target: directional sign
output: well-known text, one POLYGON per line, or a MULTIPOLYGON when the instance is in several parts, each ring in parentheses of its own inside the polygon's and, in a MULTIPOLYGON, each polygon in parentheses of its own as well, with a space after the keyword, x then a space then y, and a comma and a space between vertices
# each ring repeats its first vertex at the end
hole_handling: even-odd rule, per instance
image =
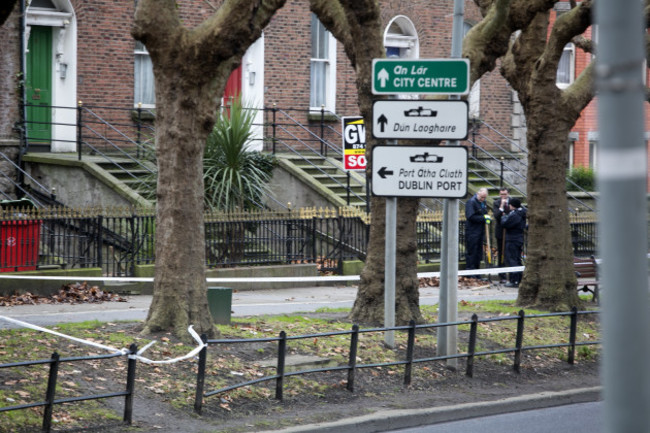
POLYGON ((431 146, 389 146, 377 145, 372 148, 372 193, 377 196, 396 197, 458 198, 462 198, 467 194, 468 159, 467 148, 459 146, 448 147, 444 146, 435 147, 431 146))
POLYGON ((407 100, 382 100, 373 102, 373 124, 372 133, 375 138, 396 139, 438 139, 461 140, 467 138, 468 130, 468 105, 466 101, 455 100, 441 101, 407 100))
POLYGON ((372 94, 446 94, 463 95, 469 93, 469 61, 465 59, 420 59, 416 60, 400 59, 373 59, 372 82, 372 94))

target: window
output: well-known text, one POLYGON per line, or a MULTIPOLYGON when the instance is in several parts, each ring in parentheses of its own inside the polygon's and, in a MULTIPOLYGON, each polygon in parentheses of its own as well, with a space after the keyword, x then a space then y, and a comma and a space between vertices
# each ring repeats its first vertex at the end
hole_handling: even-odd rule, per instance
POLYGON ((311 110, 320 110, 323 105, 328 112, 335 112, 335 89, 336 67, 336 41, 317 18, 313 13, 311 16, 311 59, 310 98, 310 104, 311 110))
POLYGON ((137 106, 140 102, 145 107, 155 107, 155 102, 154 82, 153 69, 151 59, 145 47, 140 41, 136 41, 134 55, 134 105, 137 106))
POLYGON ((419 58, 419 43, 416 30, 412 22, 406 16, 397 16, 390 22, 385 31, 384 38, 384 44, 386 51, 387 58, 419 58))
POLYGON ((566 88, 574 81, 575 71, 575 47, 573 43, 569 43, 564 47, 562 55, 559 62, 556 77, 556 83, 559 88, 566 88))
POLYGON ((589 145, 589 167, 595 170, 598 168, 598 153, 597 151, 598 147, 596 142, 590 140, 589 145))
MULTIPOLYGON (((476 80, 472 86, 468 98, 469 112, 468 114, 470 119, 478 119, 480 116, 480 105, 481 89, 480 80, 476 80)), ((472 25, 464 21, 463 26, 463 36, 464 38, 472 27, 472 25)))

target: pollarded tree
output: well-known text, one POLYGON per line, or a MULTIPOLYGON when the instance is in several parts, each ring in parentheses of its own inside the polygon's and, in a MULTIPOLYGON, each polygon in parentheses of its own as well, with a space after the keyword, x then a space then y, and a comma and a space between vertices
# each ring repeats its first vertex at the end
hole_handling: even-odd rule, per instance
POLYGON ((157 222, 155 255, 154 296, 145 325, 144 333, 171 329, 176 335, 185 336, 188 325, 192 324, 198 332, 213 333, 212 320, 208 309, 205 276, 204 190, 202 161, 206 140, 215 123, 217 110, 229 75, 239 65, 246 50, 260 35, 275 12, 284 5, 285 0, 224 0, 214 13, 196 28, 190 29, 184 26, 179 16, 176 0, 139 0, 132 35, 144 43, 151 57, 155 81, 156 111, 156 147, 158 166, 156 218, 157 222))
MULTIPOLYGON (((373 147, 378 141, 372 138, 372 108, 373 96, 371 91, 372 59, 385 57, 385 50, 383 44, 383 24, 381 18, 379 2, 375 0, 310 0, 310 8, 324 25, 342 45, 356 73, 356 81, 360 112, 364 118, 366 127, 366 154, 368 158, 367 172, 371 171, 372 164, 371 156, 373 147)), ((403 199, 398 199, 396 269, 396 323, 404 324, 411 320, 421 321, 422 317, 419 308, 419 288, 417 274, 416 220, 418 205, 418 199, 403 199)), ((372 221, 365 265, 361 275, 358 293, 350 316, 354 321, 364 323, 383 323, 384 315, 385 198, 373 197, 371 203, 372 221)))
POLYGON ((501 61, 501 73, 517 93, 525 114, 527 126, 528 164, 527 199, 529 210, 529 224, 526 268, 519 288, 518 303, 523 306, 533 305, 550 309, 562 309, 580 304, 576 289, 576 277, 573 270, 572 248, 565 180, 568 161, 568 135, 583 110, 594 97, 593 82, 594 61, 565 90, 556 86, 556 72, 565 45, 572 42, 578 47, 590 52, 592 44, 582 36, 591 24, 591 17, 594 1, 571 2, 571 9, 550 23, 551 11, 557 2, 549 0, 475 0, 484 17, 467 35, 463 43, 463 55, 470 59, 472 83, 485 73, 495 68, 497 60, 501 61))

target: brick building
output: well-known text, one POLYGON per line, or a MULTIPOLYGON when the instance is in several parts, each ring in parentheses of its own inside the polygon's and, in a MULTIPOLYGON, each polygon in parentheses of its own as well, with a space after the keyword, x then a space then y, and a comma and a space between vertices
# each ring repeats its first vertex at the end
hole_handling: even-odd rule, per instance
MULTIPOLYGON (((74 151, 76 138, 74 128, 78 100, 106 122, 122 124, 132 122, 133 109, 141 102, 145 108, 155 108, 147 51, 129 35, 135 3, 109 0, 33 0, 26 9, 25 28, 29 48, 26 57, 26 102, 54 106, 51 110, 33 108, 26 113, 32 125, 29 135, 34 143, 30 150, 74 151), (41 123, 52 122, 51 131, 37 131, 41 123)), ((258 108, 275 106, 279 108, 296 110, 297 121, 308 123, 322 107, 338 116, 358 114, 354 73, 341 47, 310 13, 306 0, 289 0, 273 19, 261 39, 250 48, 230 83, 231 88, 240 91, 245 101, 252 101, 258 108)), ((441 0, 431 1, 420 0, 405 1, 382 1, 382 15, 386 29, 385 44, 391 55, 418 58, 447 58, 450 52, 453 3, 441 0)), ((16 89, 20 63, 19 37, 21 30, 20 10, 16 10, 0 32, 5 40, 14 40, 16 44, 2 46, 0 56, 13 62, 3 62, 4 92, 14 92, 12 97, 2 99, 4 118, 0 130, 2 137, 16 136, 11 126, 19 117, 16 89)), ((480 103, 473 104, 473 113, 507 136, 512 136, 510 128, 511 92, 496 72, 481 79, 480 103)), ((188 27, 195 26, 214 11, 209 1, 189 0, 179 2, 182 19, 188 27)), ((473 1, 466 3, 466 22, 469 27, 480 19, 473 1)), ((329 117, 332 128, 340 128, 339 121, 329 117)))

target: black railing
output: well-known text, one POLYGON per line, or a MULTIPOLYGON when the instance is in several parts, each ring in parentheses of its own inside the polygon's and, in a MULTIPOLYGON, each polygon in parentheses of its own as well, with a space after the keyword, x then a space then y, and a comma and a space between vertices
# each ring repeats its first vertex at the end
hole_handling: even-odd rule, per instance
MULTIPOLYGON (((134 389, 136 374, 136 359, 129 357, 128 361, 125 390, 117 392, 56 398, 56 391, 59 374, 59 368, 61 364, 82 361, 105 360, 125 356, 121 353, 105 355, 63 358, 55 351, 50 359, 0 364, 0 369, 21 368, 37 365, 50 364, 45 396, 45 400, 17 405, 0 407, 0 413, 17 410, 21 410, 38 407, 44 407, 43 416, 42 431, 47 433, 51 431, 53 409, 55 405, 108 398, 121 397, 125 398, 123 421, 128 424, 132 423, 134 389)), ((138 347, 133 343, 129 349, 129 355, 135 355, 138 347)))
MULTIPOLYGON (((137 265, 154 264, 154 239, 156 224, 153 210, 97 209, 72 210, 61 208, 41 209, 13 209, 0 212, 0 272, 35 270, 42 267, 79 268, 101 268, 105 276, 133 276, 137 265)), ((329 209, 302 209, 293 211, 277 212, 258 211, 225 214, 209 213, 205 216, 206 267, 228 267, 240 265, 261 265, 307 263, 316 263, 323 272, 341 272, 344 261, 366 259, 370 218, 363 212, 347 209, 336 211, 329 209)), ((421 262, 430 262, 439 260, 442 237, 442 217, 437 214, 421 214, 416 225, 419 258, 421 262)), ((571 216, 571 231, 575 257, 587 257, 596 254, 598 243, 595 217, 585 214, 571 216)), ((459 222, 459 261, 464 259, 464 220, 459 222)))
MULTIPOLYGON (((573 365, 577 346, 600 345, 598 340, 578 340, 578 321, 580 316, 597 315, 599 311, 579 311, 574 307, 571 312, 525 315, 523 310, 516 315, 479 319, 475 313, 469 321, 416 325, 413 321, 406 326, 361 329, 356 323, 350 330, 290 336, 283 330, 278 337, 249 339, 230 339, 210 340, 204 335, 200 337, 204 344, 198 356, 194 410, 200 414, 205 398, 240 388, 275 380, 275 398, 283 400, 284 379, 294 376, 324 372, 341 371, 346 373, 346 389, 354 391, 356 372, 361 369, 378 368, 394 366, 404 366, 403 384, 407 386, 411 383, 413 368, 418 364, 466 358, 465 375, 473 378, 475 358, 501 354, 513 354, 513 370, 519 374, 523 352, 557 348, 567 348, 566 361, 573 365), (206 376, 219 378, 218 372, 208 371, 207 360, 209 347, 238 344, 254 344, 277 342, 277 360, 275 374, 231 385, 206 392, 206 376), (349 348, 347 362, 342 365, 293 371, 287 371, 285 364, 287 353, 287 343, 291 341, 314 340, 336 336, 349 337, 349 348), (438 356, 416 357, 417 332, 449 327, 469 326, 466 352, 438 356), (404 359, 389 362, 359 363, 359 354, 366 346, 358 343, 360 335, 370 333, 381 333, 394 331, 406 333, 406 347, 395 347, 394 354, 404 359), (536 345, 524 345, 525 319, 532 320, 554 317, 569 317, 567 338, 561 338, 562 342, 536 345), (516 333, 513 346, 506 346, 492 350, 477 350, 480 332, 479 325, 516 320, 516 333)), ((39 407, 43 407, 42 432, 51 432, 53 407, 60 404, 119 397, 124 397, 123 421, 127 424, 132 424, 134 393, 139 356, 137 346, 134 342, 127 351, 115 351, 111 354, 62 358, 57 352, 47 359, 0 364, 0 369, 23 368, 36 365, 50 365, 44 400, 0 407, 0 413, 39 407), (57 398, 56 393, 59 369, 63 364, 84 361, 115 359, 123 356, 128 356, 124 391, 61 397, 57 398)), ((434 354, 430 343, 420 343, 419 349, 428 349, 420 352, 434 354)), ((15 381, 14 385, 20 387, 23 381, 15 381)))
POLYGON ((574 307, 571 312, 540 314, 526 316, 522 309, 517 315, 492 318, 479 319, 475 313, 469 321, 416 325, 413 321, 407 326, 360 329, 355 323, 350 331, 340 331, 325 333, 289 336, 283 330, 278 337, 247 339, 209 339, 204 335, 201 339, 207 344, 199 354, 196 394, 194 408, 197 413, 201 413, 204 398, 228 392, 240 388, 270 381, 275 381, 275 399, 283 400, 284 379, 293 376, 325 372, 342 371, 347 373, 347 390, 354 391, 355 374, 358 369, 397 366, 404 366, 404 385, 410 385, 413 366, 421 363, 466 358, 466 376, 473 377, 475 357, 509 353, 513 355, 513 370, 519 374, 522 361, 522 352, 554 348, 567 348, 567 362, 573 365, 577 346, 598 345, 599 341, 577 341, 577 324, 579 315, 599 314, 597 311, 579 311, 574 307), (207 355, 209 347, 222 345, 270 343, 277 342, 277 364, 275 374, 237 383, 214 390, 205 391, 206 374, 212 375, 216 372, 207 371, 207 355), (293 371, 289 372, 285 370, 285 362, 287 354, 287 342, 294 340, 315 340, 335 336, 349 336, 349 347, 347 364, 293 371), (443 327, 469 325, 470 328, 466 352, 453 354, 420 358, 415 358, 416 331, 443 327), (360 333, 382 333, 391 331, 407 332, 407 342, 403 360, 389 362, 361 364, 357 360, 360 347, 358 343, 360 333), (551 317, 569 317, 567 342, 526 346, 524 340, 525 319, 537 319, 551 317), (479 332, 479 325, 505 321, 516 321, 516 333, 513 347, 505 347, 493 350, 476 351, 479 332))

